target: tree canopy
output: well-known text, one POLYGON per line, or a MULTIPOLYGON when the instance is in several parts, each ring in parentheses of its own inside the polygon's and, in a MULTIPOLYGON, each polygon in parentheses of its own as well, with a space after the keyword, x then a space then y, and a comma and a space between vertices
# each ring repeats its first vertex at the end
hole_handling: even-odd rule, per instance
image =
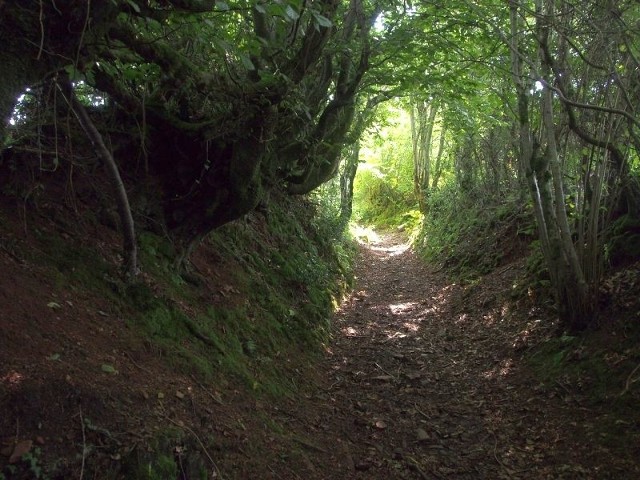
MULTIPOLYGON (((0 33, 4 46, 2 61, 6 73, 0 90, 2 117, 8 119, 18 96, 28 88, 51 108, 66 109, 60 94, 63 74, 88 85, 107 98, 103 110, 117 118, 121 137, 114 153, 136 149, 144 156, 143 168, 133 172, 137 182, 157 181, 163 220, 173 237, 187 247, 211 230, 255 208, 268 188, 283 188, 294 194, 307 193, 335 174, 340 151, 353 116, 355 100, 370 63, 371 49, 370 29, 382 9, 373 2, 336 0, 275 2, 257 1, 127 1, 103 2, 72 1, 61 5, 48 1, 4 2, 0 7, 3 20, 0 33)), ((121 169, 131 170, 125 159, 120 159, 121 169)))

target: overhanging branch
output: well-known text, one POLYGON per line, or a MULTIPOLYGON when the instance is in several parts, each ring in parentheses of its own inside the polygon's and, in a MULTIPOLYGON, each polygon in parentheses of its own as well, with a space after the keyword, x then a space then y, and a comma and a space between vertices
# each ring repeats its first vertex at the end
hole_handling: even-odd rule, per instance
POLYGON ((640 128, 640 122, 633 116, 626 111, 614 108, 588 104, 575 101, 570 99, 565 96, 562 90, 550 84, 542 78, 537 80, 545 87, 555 92, 563 103, 574 107, 615 114, 623 116, 636 126, 640 128))

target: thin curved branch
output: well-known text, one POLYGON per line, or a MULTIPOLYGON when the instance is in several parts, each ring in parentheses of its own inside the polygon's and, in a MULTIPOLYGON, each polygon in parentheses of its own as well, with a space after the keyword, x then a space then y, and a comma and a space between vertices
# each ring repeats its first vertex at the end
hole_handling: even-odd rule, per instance
POLYGON ((123 238, 123 253, 125 273, 131 279, 139 273, 137 262, 137 249, 135 237, 135 227, 126 189, 120 175, 118 167, 111 153, 106 146, 102 137, 82 104, 77 97, 69 78, 61 75, 61 82, 57 86, 92 144, 98 157, 102 160, 106 169, 116 196, 116 202, 121 222, 123 238))
POLYGON ((608 71, 605 65, 599 65, 587 58, 585 54, 578 47, 573 40, 566 35, 563 35, 564 40, 571 46, 574 52, 578 55, 581 60, 589 66, 595 69, 603 71, 608 71))
POLYGON ((564 104, 579 108, 616 114, 623 116, 636 126, 640 128, 640 122, 634 117, 626 111, 614 108, 588 104, 575 101, 570 99, 565 96, 562 90, 550 84, 544 79, 541 78, 537 80, 545 87, 555 92, 564 104))

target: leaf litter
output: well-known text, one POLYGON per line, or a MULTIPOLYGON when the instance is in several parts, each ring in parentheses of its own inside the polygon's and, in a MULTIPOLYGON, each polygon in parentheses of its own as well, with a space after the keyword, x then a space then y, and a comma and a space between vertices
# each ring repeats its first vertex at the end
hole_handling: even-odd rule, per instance
POLYGON ((448 281, 442 272, 434 272, 409 249, 393 256, 389 254, 404 241, 399 235, 382 236, 379 243, 360 247, 356 291, 336 312, 332 343, 323 368, 325 389, 289 412, 293 430, 306 423, 311 411, 322 420, 322 435, 313 438, 328 445, 328 458, 312 458, 319 474, 310 478, 339 479, 406 479, 423 478, 472 479, 640 478, 640 468, 632 452, 614 452, 587 429, 591 417, 607 413, 580 407, 534 379, 515 341, 527 322, 553 322, 552 318, 536 311, 540 318, 530 319, 528 312, 507 307, 510 289, 523 267, 522 261, 516 261, 469 290, 448 281))

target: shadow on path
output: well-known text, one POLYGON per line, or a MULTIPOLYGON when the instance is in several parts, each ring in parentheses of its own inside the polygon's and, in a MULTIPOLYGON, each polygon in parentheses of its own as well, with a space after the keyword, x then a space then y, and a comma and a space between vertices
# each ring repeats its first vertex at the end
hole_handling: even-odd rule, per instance
POLYGON ((638 466, 618 463, 612 468, 604 451, 594 449, 584 434, 589 412, 563 400, 529 378, 517 350, 517 341, 542 323, 534 311, 525 314, 510 311, 506 299, 519 267, 514 264, 485 279, 485 283, 469 290, 448 282, 443 275, 433 272, 396 236, 389 236, 360 249, 356 289, 335 314, 333 339, 324 363, 326 388, 310 400, 314 406, 305 405, 306 429, 319 447, 310 461, 308 478, 363 479, 424 479, 637 478, 638 466))

